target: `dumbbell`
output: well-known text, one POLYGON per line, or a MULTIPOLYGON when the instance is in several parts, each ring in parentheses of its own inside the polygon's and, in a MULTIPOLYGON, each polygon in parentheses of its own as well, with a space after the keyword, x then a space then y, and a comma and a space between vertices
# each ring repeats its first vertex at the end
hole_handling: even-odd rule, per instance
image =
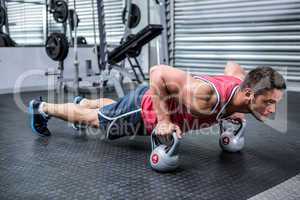
POLYGON ((179 139, 177 137, 176 132, 173 132, 172 137, 172 144, 170 145, 162 144, 157 135, 156 136, 156 131, 153 131, 151 135, 151 139, 152 151, 150 157, 150 161, 152 169, 159 172, 169 172, 175 170, 179 165, 179 156, 177 151, 179 143, 179 139))
POLYGON ((227 120, 222 120, 220 123, 220 128, 221 134, 219 140, 219 144, 222 150, 229 152, 237 152, 242 150, 245 144, 244 133, 246 125, 246 120, 242 120, 238 122, 239 127, 238 129, 230 128, 230 129, 225 127, 223 124, 224 122, 231 123, 233 123, 231 121, 227 120))

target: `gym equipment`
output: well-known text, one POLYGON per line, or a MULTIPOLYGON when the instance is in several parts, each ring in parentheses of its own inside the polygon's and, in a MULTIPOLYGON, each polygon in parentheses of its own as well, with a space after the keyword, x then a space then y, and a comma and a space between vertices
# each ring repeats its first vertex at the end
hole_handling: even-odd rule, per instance
POLYGON ((134 35, 134 34, 130 35, 130 36, 124 43, 117 47, 112 51, 108 53, 108 63, 111 64, 115 64, 123 60, 128 56, 129 57, 134 57, 138 56, 140 51, 143 46, 162 33, 163 29, 162 25, 150 24, 144 28, 140 31, 134 35))
POLYGON ((177 137, 176 132, 173 132, 172 136, 173 140, 172 139, 172 144, 169 146, 166 145, 161 143, 157 135, 156 136, 156 131, 154 130, 151 135, 151 139, 152 151, 150 156, 150 160, 151 166, 154 170, 161 172, 169 172, 175 170, 179 165, 179 156, 177 152, 179 143, 179 139, 177 137))
POLYGON ((7 47, 7 43, 6 38, 1 32, 0 39, 0 47, 7 47))
POLYGON ((237 152, 242 150, 244 146, 245 141, 244 140, 244 133, 246 125, 246 121, 244 120, 241 122, 239 122, 239 127, 237 130, 232 127, 231 128, 225 127, 223 123, 225 122, 228 123, 233 123, 228 120, 221 120, 220 124, 220 128, 221 134, 219 140, 219 144, 222 150, 229 152, 237 152))
MULTIPOLYGON (((74 54, 74 59, 73 57, 74 65, 74 78, 65 78, 64 70, 65 68, 63 58, 67 55, 69 45, 65 45, 67 44, 65 35, 67 32, 67 23, 63 23, 63 34, 59 34, 59 38, 55 36, 48 39, 48 45, 46 45, 47 49, 46 50, 48 55, 54 60, 59 60, 57 70, 48 71, 44 74, 47 76, 55 76, 54 81, 55 89, 53 94, 50 98, 55 102, 62 102, 64 101, 62 93, 71 91, 75 97, 80 93, 90 92, 96 90, 96 92, 99 92, 101 88, 108 80, 112 81, 115 87, 119 97, 124 95, 124 92, 121 87, 118 78, 113 77, 113 76, 99 70, 99 73, 94 73, 91 67, 92 62, 86 63, 88 66, 88 71, 87 75, 88 79, 92 83, 90 87, 86 85, 84 87, 80 87, 80 83, 83 79, 79 75, 79 67, 78 50, 77 48, 79 44, 86 44, 86 41, 84 37, 77 36, 78 22, 79 18, 76 12, 76 1, 74 0, 73 3, 74 6, 67 18, 70 36, 69 36, 71 45, 73 46, 74 54), (59 56, 64 54, 65 56, 59 56)), ((92 3, 93 22, 95 45, 96 43, 96 28, 94 8, 94 3, 92 3)), ((50 9, 56 6, 51 6, 56 1, 52 1, 49 5, 50 9)), ((100 60, 96 58, 97 62, 100 60)), ((96 51, 96 56, 98 55, 96 51)))
POLYGON ((61 33, 51 33, 50 36, 48 36, 45 47, 47 55, 53 60, 56 61, 62 61, 67 57, 69 49, 69 46, 68 41, 65 35, 61 33))
MULTIPOLYGON (((99 46, 96 43, 96 37, 95 30, 96 24, 93 17, 94 31, 94 36, 95 50, 97 54, 98 57, 97 62, 98 60, 98 65, 100 76, 101 83, 103 83, 105 87, 108 80, 112 80, 113 82, 114 87, 118 97, 123 97, 125 93, 123 88, 122 81, 125 76, 132 78, 131 74, 129 74, 127 70, 123 69, 125 68, 124 61, 122 66, 114 65, 113 66, 108 63, 108 45, 106 36, 105 17, 105 10, 104 1, 102 0, 98 0, 97 3, 97 10, 98 14, 97 16, 98 24, 99 38, 100 43, 99 46), (113 69, 119 72, 118 76, 111 75, 112 68, 113 69)), ((126 25, 124 30, 124 34, 126 37, 130 30, 128 29, 126 25)), ((129 5, 130 1, 126 0, 127 5, 129 5)), ((131 6, 127 6, 127 8, 131 8, 131 6)), ((128 21, 129 20, 126 20, 127 25, 128 21)), ((93 12, 95 11, 92 8, 93 12)), ((94 13, 93 16, 95 16, 94 13)))
MULTIPOLYGON (((119 97, 124 96, 124 91, 122 87, 122 83, 123 77, 128 77, 134 82, 141 83, 145 80, 147 80, 136 57, 139 55, 142 47, 144 45, 160 34, 166 26, 166 20, 162 21, 163 25, 148 25, 142 30, 137 33, 133 36, 131 35, 130 20, 135 17, 130 17, 130 13, 134 15, 138 12, 131 12, 131 8, 135 9, 132 5, 131 0, 124 0, 125 4, 126 12, 123 12, 124 19, 123 23, 125 23, 124 30, 123 39, 124 43, 115 48, 111 51, 108 50, 108 45, 106 35, 105 11, 104 0, 98 0, 97 3, 98 19, 99 41, 100 41, 99 48, 96 48, 99 53, 99 59, 98 57, 100 73, 103 79, 106 79, 112 69, 118 71, 120 75, 119 81, 115 81, 115 88, 119 97), (133 76, 125 67, 126 57, 128 61, 134 74, 133 76), (140 73, 143 80, 137 74, 136 67, 140 73)), ((166 65, 169 60, 165 55, 167 51, 167 45, 165 47, 162 45, 162 52, 158 54, 161 58, 166 65)), ((160 10, 161 15, 166 15, 165 10, 160 10)), ((168 44, 163 42, 163 43, 161 44, 168 44)))
MULTIPOLYGON (((77 39, 77 44, 80 45, 87 45, 87 43, 86 38, 82 36, 78 36, 77 39)), ((72 38, 72 42, 74 45, 74 38, 72 38)))
POLYGON ((136 4, 132 3, 131 4, 131 8, 129 9, 127 9, 127 5, 123 10, 122 15, 122 20, 124 25, 126 25, 127 18, 126 16, 126 12, 130 12, 128 14, 129 19, 130 17, 128 27, 130 28, 134 28, 139 24, 141 17, 141 12, 139 8, 136 4))
POLYGON ((52 0, 50 4, 50 13, 52 13, 54 18, 56 22, 61 23, 65 23, 67 21, 68 17, 68 5, 66 1, 62 0, 52 0))
POLYGON ((57 65, 58 65, 57 69, 45 72, 45 76, 54 76, 53 81, 54 79, 54 88, 53 93, 51 92, 48 97, 52 101, 58 103, 63 102, 63 93, 67 91, 67 82, 73 81, 72 79, 64 77, 64 61, 68 54, 69 50, 69 44, 68 40, 66 36, 67 28, 67 24, 65 23, 68 18, 68 6, 66 2, 62 0, 50 0, 46 5, 46 35, 48 36, 45 45, 45 49, 48 56, 54 61, 58 61, 57 65), (53 14, 55 21, 59 23, 63 23, 63 33, 56 32, 48 34, 48 11, 53 14))
MULTIPOLYGON (((139 56, 141 52, 141 48, 131 48, 133 49, 129 49, 127 53, 128 56, 131 57, 135 57, 139 56)), ((122 38, 120 44, 124 44, 125 42, 129 40, 134 39, 135 35, 136 34, 129 34, 126 39, 122 38)))
POLYGON ((121 44, 110 52, 108 52, 108 62, 109 64, 114 65, 122 61, 126 58, 127 58, 135 77, 132 81, 138 81, 136 82, 141 83, 143 82, 139 77, 136 70, 135 69, 137 68, 142 77, 143 80, 147 80, 138 61, 136 57, 140 55, 142 47, 156 37, 162 33, 163 27, 160 25, 150 24, 136 34, 131 34, 126 38, 125 42, 121 42, 121 44), (135 64, 132 62, 130 58, 133 58, 135 64))
MULTIPOLYGON (((6 2, 7 4, 6 0, 0 0, 0 32, 2 32, 8 34, 9 37, 10 34, 8 18, 7 9, 6 2)), ((16 44, 15 42, 11 40, 11 37, 10 39, 15 46, 16 44)), ((11 43, 9 46, 13 46, 11 43)), ((12 23, 11 24, 12 26, 12 23)))
POLYGON ((169 34, 168 31, 170 28, 170 23, 168 23, 168 20, 170 16, 170 12, 167 7, 171 3, 167 0, 157 0, 159 4, 160 15, 160 19, 161 23, 163 26, 163 30, 161 40, 157 42, 156 49, 157 47, 157 54, 158 64, 167 64, 167 66, 170 62, 170 58, 169 54, 171 53, 169 50, 169 45, 172 45, 168 41, 169 34))
POLYGON ((68 21, 69 19, 70 28, 73 32, 74 31, 75 25, 75 19, 76 21, 76 26, 77 28, 80 21, 79 17, 75 11, 73 10, 75 9, 70 9, 69 12, 69 17, 68 21))
MULTIPOLYGON (((94 81, 92 85, 94 87, 105 87, 109 80, 113 85, 118 96, 119 97, 125 96, 122 84, 123 77, 128 77, 133 81, 137 81, 138 83, 142 83, 142 81, 138 76, 136 68, 138 69, 144 81, 147 80, 136 57, 140 55, 142 47, 162 32, 163 28, 161 25, 149 25, 135 35, 130 35, 130 29, 128 29, 130 21, 130 17, 127 16, 132 11, 126 12, 126 25, 124 33, 124 42, 119 46, 109 53, 106 37, 105 21, 104 2, 103 0, 97 1, 99 39, 100 43, 99 46, 96 41, 96 26, 93 0, 92 0, 92 10, 94 33, 94 38, 95 54, 97 57, 97 64, 99 69, 99 73, 93 73, 90 69, 88 75, 90 81, 94 81), (134 73, 135 77, 125 69, 125 58, 127 58, 134 73), (116 70, 118 74, 112 74, 111 70, 116 70), (96 80, 92 80, 93 76, 95 76, 96 80), (117 64, 122 61, 122 65, 117 64), (128 58, 134 59, 132 61, 128 58)), ((76 95, 80 92, 86 91, 85 88, 80 88, 79 83, 80 80, 79 75, 79 62, 77 58, 77 48, 78 44, 87 42, 83 38, 77 37, 77 28, 79 19, 76 13, 76 4, 74 0, 74 9, 70 11, 68 17, 70 29, 70 38, 75 38, 71 42, 74 47, 74 63, 75 75, 71 89, 76 95)), ((58 75, 57 81, 64 82, 63 73, 63 63, 59 63, 59 72, 52 73, 48 73, 48 75, 58 75)), ((56 11, 59 13, 68 13, 63 11, 63 5, 60 9, 56 8, 57 1, 53 0, 51 5, 50 3, 50 10, 56 11), (63 12, 58 12, 59 10, 63 12)), ((48 46, 48 51, 52 51, 56 54, 60 54, 54 49, 60 49, 55 47, 59 47, 58 42, 54 40, 53 44, 48 46)), ((126 0, 128 10, 132 8, 130 0, 126 0)), ((56 55, 53 59, 61 61, 60 56, 56 55)), ((66 33, 66 28, 64 28, 64 33, 66 33)), ((88 66, 88 70, 92 67, 88 66)), ((64 27, 67 25, 64 22, 64 27)), ((60 86, 64 84, 59 83, 60 86)))
POLYGON ((16 46, 16 42, 12 40, 10 36, 8 34, 2 33, 0 31, 0 47, 14 47, 16 46))
MULTIPOLYGON (((71 22, 71 18, 74 26, 73 31, 74 29, 74 63, 75 73, 75 77, 73 83, 75 89, 74 91, 74 95, 79 95, 79 78, 80 80, 79 73, 79 67, 78 50, 77 36, 78 26, 78 21, 76 20, 79 20, 76 9, 76 2, 77 1, 73 0, 74 5, 74 9, 70 18, 70 22, 71 22)), ((71 29, 72 31, 72 26, 71 29)))
POLYGON ((90 60, 86 60, 85 62, 86 74, 88 77, 92 76, 94 74, 92 68, 92 61, 90 60))
POLYGON ((6 11, 4 7, 0 6, 0 29, 6 24, 7 16, 6 11))

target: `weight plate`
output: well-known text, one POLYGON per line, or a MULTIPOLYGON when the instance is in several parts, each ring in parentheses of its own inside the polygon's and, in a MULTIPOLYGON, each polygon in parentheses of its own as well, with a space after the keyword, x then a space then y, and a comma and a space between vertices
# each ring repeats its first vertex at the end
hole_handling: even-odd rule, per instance
MULTIPOLYGON (((129 14, 130 20, 129 28, 134 28, 139 24, 141 17, 141 12, 139 8, 136 4, 132 3, 131 6, 131 13, 129 14)), ((122 13, 122 17, 123 23, 124 25, 126 21, 126 8, 124 8, 122 13)))
POLYGON ((68 41, 65 35, 61 33, 52 33, 47 39, 46 43, 46 47, 45 47, 47 55, 52 59, 55 61, 62 61, 67 57, 69 48, 68 41))
POLYGON ((5 7, 4 9, 1 5, 0 8, 0 28, 2 28, 6 23, 6 16, 7 18, 5 7))
POLYGON ((67 21, 68 15, 68 5, 65 1, 61 0, 57 0, 56 2, 55 0, 54 13, 53 11, 53 16, 56 22, 61 23, 63 23, 67 21))
POLYGON ((67 39, 65 35, 63 34, 61 34, 61 39, 62 47, 63 47, 60 55, 58 59, 60 61, 66 60, 64 59, 67 57, 69 50, 69 44, 67 39))

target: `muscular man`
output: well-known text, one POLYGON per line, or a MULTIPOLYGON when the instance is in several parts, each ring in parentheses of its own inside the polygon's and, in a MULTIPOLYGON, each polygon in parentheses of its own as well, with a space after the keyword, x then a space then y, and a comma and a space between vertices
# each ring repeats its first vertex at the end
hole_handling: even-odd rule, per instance
POLYGON ((150 87, 146 86, 140 86, 134 91, 116 101, 104 98, 96 100, 90 100, 80 97, 76 97, 74 103, 58 104, 53 104, 34 100, 30 101, 29 110, 31 117, 31 126, 32 130, 42 136, 49 136, 50 132, 47 127, 47 122, 52 116, 79 125, 83 125, 90 126, 104 130, 108 139, 114 139, 128 135, 137 135, 150 134, 156 126, 158 135, 167 136, 176 131, 178 137, 181 138, 183 134, 192 129, 199 129, 210 126, 216 123, 221 119, 230 117, 235 118, 243 118, 243 113, 251 113, 258 121, 263 121, 276 111, 276 106, 283 96, 283 93, 286 88, 285 79, 276 71, 270 67, 259 67, 252 70, 247 74, 241 66, 233 62, 228 62, 225 68, 224 75, 215 76, 201 75, 193 75, 172 67, 161 65, 152 67, 150 74, 150 87))

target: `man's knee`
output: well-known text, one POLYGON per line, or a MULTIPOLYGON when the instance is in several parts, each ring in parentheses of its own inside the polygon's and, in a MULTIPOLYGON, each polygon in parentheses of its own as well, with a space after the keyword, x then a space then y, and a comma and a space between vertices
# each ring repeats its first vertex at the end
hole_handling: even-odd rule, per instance
POLYGON ((89 122, 90 126, 92 126, 94 128, 99 128, 100 126, 99 125, 99 121, 97 120, 92 120, 91 122, 90 120, 90 124, 89 122))
POLYGON ((98 100, 100 105, 104 106, 107 105, 117 102, 115 100, 108 98, 101 98, 99 99, 98 100))

